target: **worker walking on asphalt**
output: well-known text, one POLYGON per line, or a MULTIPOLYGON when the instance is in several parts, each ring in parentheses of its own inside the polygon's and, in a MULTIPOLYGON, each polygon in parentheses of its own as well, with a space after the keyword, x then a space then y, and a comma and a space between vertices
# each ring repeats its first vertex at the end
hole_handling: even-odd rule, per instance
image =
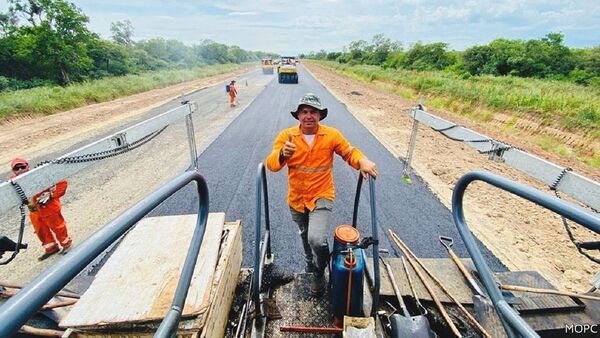
POLYGON ((230 107, 234 107, 236 106, 235 101, 237 95, 237 91, 235 87, 235 80, 232 80, 229 85, 229 89, 230 107))
MULTIPOLYGON (((35 195, 29 199, 28 207, 30 211, 29 216, 35 232, 41 242, 44 249, 44 253, 37 260, 43 260, 59 252, 59 244, 62 249, 61 254, 67 253, 70 249, 72 245, 72 239, 69 237, 64 217, 62 216, 60 198, 65 194, 68 184, 66 180, 62 180, 53 186, 35 195)), ((28 161, 22 158, 16 158, 11 161, 12 174, 10 179, 29 171, 29 165, 28 161)))
POLYGON ((328 109, 323 107, 319 97, 309 93, 302 97, 296 110, 291 112, 292 116, 300 121, 300 125, 282 130, 275 140, 271 154, 265 160, 267 168, 275 173, 287 165, 289 182, 288 202, 293 220, 299 227, 304 249, 306 271, 315 273, 311 286, 311 294, 322 295, 326 287, 325 272, 329 257, 329 248, 327 240, 328 230, 335 193, 333 177, 333 154, 338 154, 352 167, 359 170, 365 179, 370 175, 376 177, 378 173, 376 165, 371 161, 358 149, 353 147, 337 129, 319 123, 327 117, 328 109))

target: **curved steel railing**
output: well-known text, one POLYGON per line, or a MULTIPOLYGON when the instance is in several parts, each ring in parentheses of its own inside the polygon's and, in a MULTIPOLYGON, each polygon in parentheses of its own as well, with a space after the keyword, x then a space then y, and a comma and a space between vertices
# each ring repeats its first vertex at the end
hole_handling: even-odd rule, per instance
POLYGON ((519 315, 518 312, 509 306, 495 282, 491 270, 487 264, 464 218, 463 199, 467 186, 474 181, 482 181, 501 189, 505 190, 557 213, 588 228, 596 233, 600 233, 600 219, 584 209, 564 201, 556 197, 550 196, 531 187, 488 172, 475 171, 467 174, 460 178, 454 189, 452 199, 452 210, 454 221, 486 289, 501 319, 509 337, 516 337, 515 331, 523 337, 540 337, 519 315))
POLYGON ((205 231, 208 215, 209 198, 207 185, 201 174, 196 171, 189 171, 180 175, 145 198, 107 224, 76 247, 68 254, 37 276, 34 280, 6 302, 0 309, 0 337, 9 337, 15 334, 21 326, 82 270, 128 230, 153 209, 177 191, 192 181, 197 182, 197 190, 199 197, 197 222, 171 307, 158 329, 154 337, 169 337, 174 334, 179 322, 205 231))
MULTIPOLYGON (((373 256, 374 278, 374 282, 373 299, 371 312, 371 316, 376 316, 379 299, 380 287, 380 270, 379 263, 378 240, 378 230, 376 214, 375 187, 375 179, 369 176, 369 196, 371 216, 372 232, 372 237, 374 241, 373 246, 373 256)), ((361 174, 359 174, 354 205, 352 222, 352 226, 356 228, 356 224, 358 209, 363 178, 361 174)))
POLYGON ((264 164, 260 162, 257 169, 256 186, 256 194, 255 243, 254 268, 254 275, 252 279, 252 284, 253 292, 252 296, 254 301, 256 315, 257 317, 261 315, 260 297, 260 290, 262 282, 262 268, 264 265, 265 257, 271 258, 270 227, 270 223, 268 201, 268 192, 267 187, 266 172, 264 164), (261 249, 261 204, 262 200, 261 195, 261 191, 264 197, 265 221, 265 233, 263 241, 264 244, 261 249))

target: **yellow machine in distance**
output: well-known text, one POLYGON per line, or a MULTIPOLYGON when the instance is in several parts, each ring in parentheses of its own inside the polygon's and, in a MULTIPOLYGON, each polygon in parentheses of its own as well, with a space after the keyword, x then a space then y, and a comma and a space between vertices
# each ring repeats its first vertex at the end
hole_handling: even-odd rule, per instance
POLYGON ((262 70, 263 74, 272 74, 274 73, 273 68, 273 60, 270 58, 265 58, 263 59, 262 60, 262 70))
POLYGON ((298 71, 296 65, 296 57, 289 57, 283 56, 285 57, 281 57, 281 65, 278 66, 278 83, 298 83, 298 71))

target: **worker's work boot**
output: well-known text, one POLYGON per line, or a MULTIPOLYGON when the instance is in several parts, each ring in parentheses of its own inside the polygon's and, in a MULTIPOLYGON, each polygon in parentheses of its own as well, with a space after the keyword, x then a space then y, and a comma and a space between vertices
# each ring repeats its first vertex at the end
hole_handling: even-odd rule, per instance
POLYGON ((59 252, 59 248, 57 246, 54 250, 45 252, 41 255, 38 257, 38 261, 42 261, 59 252))
POLYGON ((324 273, 314 272, 313 277, 310 288, 310 292, 312 296, 319 297, 323 295, 325 293, 327 285, 326 279, 324 273))

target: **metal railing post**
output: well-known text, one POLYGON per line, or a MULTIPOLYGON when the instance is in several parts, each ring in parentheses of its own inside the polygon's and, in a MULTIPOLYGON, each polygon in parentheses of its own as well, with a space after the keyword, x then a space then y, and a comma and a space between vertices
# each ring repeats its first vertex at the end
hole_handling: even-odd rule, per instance
POLYGON ((458 180, 453 192, 452 201, 452 209, 453 219, 486 289, 506 329, 508 335, 512 337, 516 336, 515 332, 524 337, 540 337, 519 315, 518 312, 511 308, 504 298, 500 290, 496 284, 491 270, 487 264, 465 220, 463 206, 463 198, 468 185, 474 181, 479 180, 528 200, 580 224, 595 232, 600 234, 600 220, 593 214, 582 208, 546 194, 531 187, 488 172, 475 171, 466 174, 458 180))
POLYGON ((197 157, 197 149, 195 139, 195 135, 192 115, 195 110, 195 102, 190 102, 192 103, 187 103, 190 113, 186 117, 186 122, 188 141, 189 148, 190 152, 191 164, 192 168, 196 170, 198 169, 197 157))
MULTIPOLYGON (((266 170, 263 163, 261 163, 262 168, 261 172, 264 202, 265 218, 265 225, 266 233, 270 233, 270 217, 268 197, 268 192, 266 176, 266 170)), ((266 254, 268 259, 272 258, 271 246, 270 235, 269 239, 266 244, 266 254)))

